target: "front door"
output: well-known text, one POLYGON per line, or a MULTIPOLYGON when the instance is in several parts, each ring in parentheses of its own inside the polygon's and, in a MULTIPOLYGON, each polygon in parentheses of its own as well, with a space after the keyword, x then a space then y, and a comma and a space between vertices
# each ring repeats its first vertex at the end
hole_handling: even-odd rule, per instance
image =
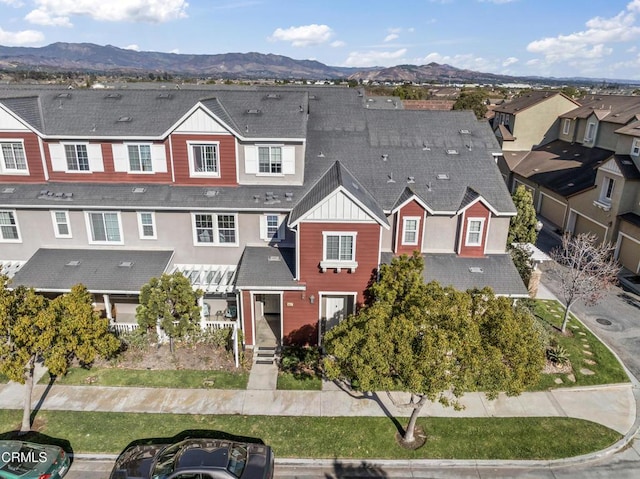
POLYGON ((325 331, 329 330, 338 324, 345 316, 345 310, 346 302, 344 296, 326 296, 326 310, 325 314, 326 322, 326 326, 325 331))

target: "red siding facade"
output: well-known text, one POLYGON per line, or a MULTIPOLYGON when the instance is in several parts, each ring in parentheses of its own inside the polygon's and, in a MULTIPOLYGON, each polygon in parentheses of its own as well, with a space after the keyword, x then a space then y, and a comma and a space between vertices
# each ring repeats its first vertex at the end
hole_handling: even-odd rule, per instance
POLYGON ((204 186, 233 186, 237 185, 236 159, 236 144, 235 137, 228 135, 208 135, 202 134, 198 135, 176 134, 172 134, 169 139, 173 153, 173 165, 175 173, 175 182, 177 185, 204 186), (220 177, 190 177, 188 146, 187 142, 199 142, 219 142, 219 163, 220 177))
POLYGON ((28 183, 37 183, 45 181, 45 176, 43 166, 41 151, 37 135, 33 133, 17 132, 2 132, 0 135, 0 141, 13 140, 21 141, 22 139, 29 175, 0 174, 0 181, 5 182, 28 183))
POLYGON ((459 253, 460 256, 471 257, 480 257, 484 256, 485 246, 491 213, 488 209, 482 202, 478 201, 464 212, 462 219, 460 244, 459 253), (481 244, 477 246, 467 246, 466 244, 468 224, 468 219, 474 218, 484 219, 481 234, 481 244))
POLYGON ((396 213, 397 217, 396 230, 394 238, 395 244, 394 252, 398 255, 405 254, 411 255, 416 249, 421 252, 424 226, 424 216, 425 210, 414 200, 405 205, 396 213), (403 242, 404 228, 404 218, 408 217, 412 217, 419 218, 417 237, 417 244, 413 245, 402 244, 403 242))

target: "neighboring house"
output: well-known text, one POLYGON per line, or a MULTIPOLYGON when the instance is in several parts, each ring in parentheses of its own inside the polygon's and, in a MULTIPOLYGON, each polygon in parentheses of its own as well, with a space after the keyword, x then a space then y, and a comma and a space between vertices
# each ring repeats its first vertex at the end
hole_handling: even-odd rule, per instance
POLYGON ((259 345, 261 317, 276 318, 274 332, 279 342, 322 342, 322 333, 361 305, 381 263, 396 255, 418 251, 426 258, 425 278, 462 289, 489 286, 498 294, 518 297, 528 295, 505 248, 509 222, 516 211, 495 162, 501 151, 487 122, 478 122, 471 112, 405 111, 386 101, 370 103, 360 90, 344 88, 238 88, 222 87, 204 90, 163 90, 141 89, 59 91, 52 89, 0 90, 0 263, 15 285, 23 284, 51 294, 63 293, 80 281, 94 294, 97 308, 116 323, 133 323, 138 291, 152 276, 180 270, 204 293, 202 322, 239 319, 247 346, 259 345))
POLYGON ((504 151, 529 151, 535 146, 544 144, 557 139, 558 119, 560 115, 576 108, 580 104, 561 93, 556 91, 533 90, 522 94, 509 102, 497 105, 493 109, 493 129, 504 151))
POLYGON ((538 213, 556 226, 558 230, 576 234, 588 232, 596 235, 599 241, 615 245, 615 255, 625 269, 637 275, 640 271, 640 98, 629 96, 596 96, 583 99, 580 107, 559 116, 557 140, 535 148, 529 152, 506 152, 499 165, 511 190, 523 183, 532 191, 538 213))

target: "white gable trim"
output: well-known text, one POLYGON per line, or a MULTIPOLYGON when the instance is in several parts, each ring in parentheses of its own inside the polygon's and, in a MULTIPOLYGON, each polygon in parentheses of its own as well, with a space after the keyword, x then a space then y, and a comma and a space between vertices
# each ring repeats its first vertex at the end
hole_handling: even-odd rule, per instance
POLYGON ((464 212, 479 201, 483 203, 483 205, 489 209, 491 213, 497 216, 515 216, 517 213, 500 213, 494 208, 481 196, 480 196, 474 200, 470 203, 456 212, 456 214, 460 214, 464 212))
POLYGON ((391 214, 394 214, 412 201, 416 201, 420 206, 430 214, 434 214, 434 210, 432 209, 423 202, 419 197, 414 194, 413 195, 399 205, 393 209, 391 210, 391 214))

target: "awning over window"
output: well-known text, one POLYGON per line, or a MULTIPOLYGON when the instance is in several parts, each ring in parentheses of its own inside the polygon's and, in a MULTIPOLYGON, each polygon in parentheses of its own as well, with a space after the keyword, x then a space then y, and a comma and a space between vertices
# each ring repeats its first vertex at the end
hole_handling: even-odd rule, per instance
POLYGON ((207 293, 222 293, 233 292, 237 265, 218 265, 196 264, 174 264, 171 273, 178 271, 188 278, 195 289, 200 289, 207 293))

